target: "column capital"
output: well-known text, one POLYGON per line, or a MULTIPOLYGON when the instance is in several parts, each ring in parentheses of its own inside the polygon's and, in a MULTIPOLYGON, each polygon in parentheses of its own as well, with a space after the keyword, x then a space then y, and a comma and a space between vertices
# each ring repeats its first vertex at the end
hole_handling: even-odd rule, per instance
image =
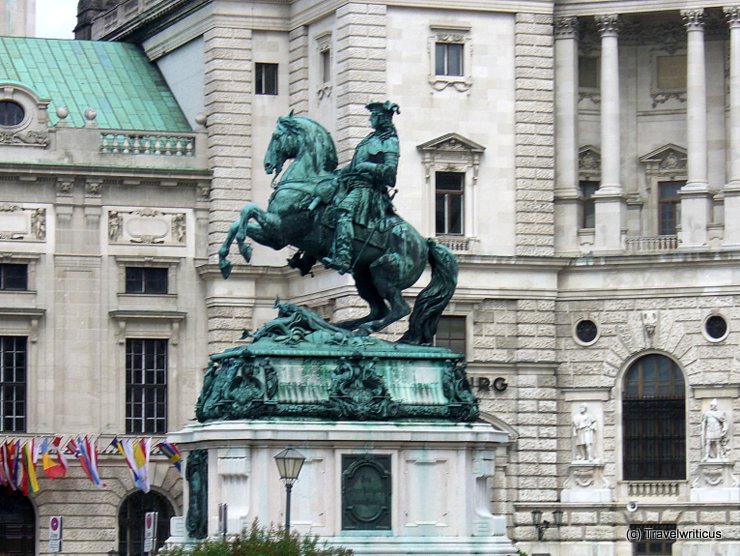
POLYGON ((615 36, 618 34, 619 26, 619 16, 616 14, 610 14, 606 15, 599 15, 595 16, 595 19, 599 33, 602 37, 607 36, 615 36))
POLYGON ((574 16, 567 17, 560 17, 555 20, 554 31, 555 39, 572 39, 576 38, 579 25, 578 18, 574 16))
POLYGON ((687 31, 692 31, 703 30, 704 26, 704 8, 697 8, 695 9, 685 9, 680 12, 687 31))
POLYGON ((730 28, 736 28, 740 27, 740 5, 736 5, 732 6, 729 6, 722 8, 725 15, 725 18, 730 28))

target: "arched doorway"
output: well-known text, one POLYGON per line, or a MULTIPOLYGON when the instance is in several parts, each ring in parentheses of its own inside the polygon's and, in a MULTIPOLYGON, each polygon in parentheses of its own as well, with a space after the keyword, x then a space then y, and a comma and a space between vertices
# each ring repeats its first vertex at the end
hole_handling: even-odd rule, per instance
POLYGON ((174 516, 174 509, 168 500, 161 494, 154 492, 145 493, 138 491, 125 498, 120 508, 118 520, 119 532, 118 555, 123 556, 136 556, 144 554, 144 521, 146 512, 158 512, 158 521, 156 549, 162 548, 166 539, 170 536, 170 518, 174 516))
POLYGON ((36 523, 34 507, 28 498, 16 491, 11 493, 0 491, 0 555, 7 556, 33 556, 35 552, 35 539, 36 523))

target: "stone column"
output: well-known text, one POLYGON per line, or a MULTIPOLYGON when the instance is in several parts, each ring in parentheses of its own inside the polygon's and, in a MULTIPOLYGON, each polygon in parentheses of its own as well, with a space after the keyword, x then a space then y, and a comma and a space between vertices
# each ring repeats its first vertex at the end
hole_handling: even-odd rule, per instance
POLYGON ((707 231, 711 212, 711 198, 708 189, 707 167, 708 163, 707 144, 706 64, 705 59, 703 9, 681 10, 687 32, 687 105, 688 181, 681 191, 681 223, 680 240, 683 247, 693 247, 706 245, 708 237, 707 231))
POLYGON ((725 245, 740 245, 740 220, 735 216, 740 214, 740 6, 724 7, 724 13, 730 29, 730 52, 729 123, 729 143, 725 150, 729 159, 729 181, 724 188, 725 223, 724 240, 725 245))
POLYGON ((616 14, 597 16, 596 20, 601 37, 601 83, 600 87, 601 105, 601 186, 594 196, 595 206, 595 250, 622 250, 621 234, 626 210, 624 201, 620 176, 620 143, 621 139, 620 126, 620 95, 618 45, 618 28, 619 20, 616 14))
POLYGON ((578 239, 580 196, 578 185, 578 145, 577 140, 578 116, 578 44, 577 37, 578 19, 574 17, 564 17, 556 20, 554 49, 555 63, 555 250, 560 254, 578 251, 578 239))

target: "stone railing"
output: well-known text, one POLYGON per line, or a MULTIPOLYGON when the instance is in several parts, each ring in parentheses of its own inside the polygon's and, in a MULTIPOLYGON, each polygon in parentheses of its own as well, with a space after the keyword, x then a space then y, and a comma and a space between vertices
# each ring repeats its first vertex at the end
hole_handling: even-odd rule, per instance
POLYGON ((655 496, 678 497, 681 493, 681 487, 682 483, 679 481, 628 481, 628 496, 643 497, 657 497, 655 496))
POLYGON ((454 252, 466 252, 470 249, 471 238, 463 236, 436 236, 435 239, 438 243, 444 245, 454 252))
POLYGON ((633 253, 648 253, 672 251, 678 249, 678 240, 676 235, 662 235, 660 236, 652 236, 630 237, 626 238, 626 250, 633 253))
POLYGON ((193 156, 195 152, 195 134, 182 134, 150 135, 139 132, 129 132, 125 133, 106 131, 101 131, 100 152, 106 154, 120 154, 166 156, 193 156))
POLYGON ((94 21, 93 26, 93 38, 97 38, 111 31, 120 27, 129 20, 133 19, 141 13, 145 11, 160 8, 165 9, 171 7, 173 0, 130 0, 119 3, 94 21))

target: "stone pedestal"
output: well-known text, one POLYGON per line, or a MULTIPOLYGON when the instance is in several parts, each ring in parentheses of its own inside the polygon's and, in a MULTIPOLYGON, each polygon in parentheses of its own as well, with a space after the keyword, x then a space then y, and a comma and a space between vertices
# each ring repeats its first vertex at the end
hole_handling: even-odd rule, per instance
POLYGON ((569 475, 564 484, 565 487, 561 493, 561 500, 568 503, 579 502, 601 503, 612 501, 612 492, 606 480, 603 475, 604 464, 595 462, 572 462, 569 467, 569 475))
MULTIPOLYGON (((512 555, 517 553, 505 532, 505 518, 489 513, 490 479, 494 474, 495 450, 509 442, 508 434, 487 424, 432 421, 363 422, 275 419, 196 423, 168 437, 179 446, 185 458, 195 450, 208 450, 208 537, 217 535, 219 503, 228 503, 228 532, 234 534, 257 519, 262 525, 283 524, 286 494, 273 457, 288 445, 297 449, 307 458, 292 494, 291 527, 303 534, 317 535, 329 543, 352 548, 357 556, 374 554, 435 555, 465 554, 512 555)), ((190 504, 186 493, 185 508, 190 504)))
POLYGON ((697 502, 725 503, 730 502, 740 503, 740 480, 733 474, 734 462, 729 461, 711 460, 699 463, 695 478, 692 482, 690 492, 690 501, 697 502))

